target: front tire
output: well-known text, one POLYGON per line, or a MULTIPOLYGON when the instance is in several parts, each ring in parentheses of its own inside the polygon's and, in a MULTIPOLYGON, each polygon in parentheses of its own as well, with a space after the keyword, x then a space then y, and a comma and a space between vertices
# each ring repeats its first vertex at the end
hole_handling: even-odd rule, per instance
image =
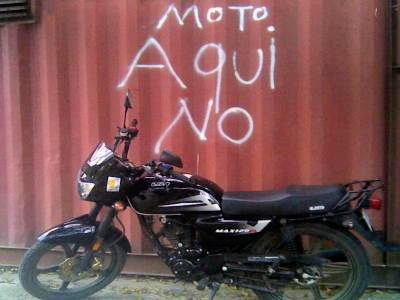
MULTIPOLYGON (((311 299, 348 300, 355 300, 361 297, 368 285, 370 270, 369 260, 365 250, 359 240, 354 237, 351 233, 344 231, 322 224, 301 224, 293 225, 293 234, 297 239, 297 243, 304 240, 303 236, 313 237, 324 241, 325 245, 332 245, 336 252, 339 248, 341 252, 341 257, 345 257, 347 261, 347 265, 349 276, 346 282, 344 282, 340 291, 337 295, 329 296, 322 296, 320 290, 320 286, 324 286, 323 282, 310 287, 311 291, 316 288, 319 289, 318 293, 311 292, 311 299)), ((280 233, 267 234, 253 249, 259 253, 281 252, 287 250, 288 246, 286 242, 284 242, 280 233)), ((254 291, 258 298, 263 300, 276 299, 293 299, 284 292, 284 289, 280 289, 277 293, 267 293, 258 291, 254 291)), ((325 250, 319 250, 312 254, 317 257, 324 257, 325 250)), ((333 265, 329 268, 334 268, 334 263, 327 263, 333 265)), ((338 264, 344 264, 340 260, 338 264)), ((308 244, 312 243, 308 239, 308 244)), ((294 299, 298 299, 296 295, 294 299)))
POLYGON ((91 274, 91 277, 96 277, 95 281, 83 287, 67 288, 76 283, 63 280, 60 286, 53 282, 59 280, 60 268, 61 264, 58 262, 44 268, 39 266, 44 261, 55 260, 54 256, 57 256, 65 261, 83 254, 78 252, 79 249, 87 249, 88 246, 77 246, 73 252, 74 245, 62 244, 57 245, 44 242, 38 241, 26 252, 22 260, 19 270, 19 276, 21 284, 27 292, 36 297, 42 299, 51 300, 55 299, 62 300, 71 300, 84 298, 102 289, 114 280, 120 273, 125 263, 126 257, 126 252, 118 245, 107 246, 103 247, 103 255, 105 255, 105 251, 109 252, 107 259, 109 262, 109 266, 103 270, 99 270, 98 275, 91 274), (39 282, 39 275, 44 276, 50 284, 39 282), (66 253, 60 254, 64 251, 66 253))

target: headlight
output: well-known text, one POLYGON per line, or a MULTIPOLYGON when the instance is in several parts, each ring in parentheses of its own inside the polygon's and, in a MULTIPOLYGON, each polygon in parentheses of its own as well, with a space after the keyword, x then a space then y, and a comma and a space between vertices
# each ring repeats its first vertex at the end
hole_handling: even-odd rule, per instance
POLYGON ((86 199, 95 185, 95 183, 85 182, 84 182, 79 179, 78 180, 78 192, 80 196, 82 199, 86 199))
POLYGON ((86 199, 95 185, 95 183, 93 183, 80 180, 82 179, 86 179, 87 177, 87 176, 84 172, 80 171, 78 172, 77 181, 78 193, 82 199, 86 199))

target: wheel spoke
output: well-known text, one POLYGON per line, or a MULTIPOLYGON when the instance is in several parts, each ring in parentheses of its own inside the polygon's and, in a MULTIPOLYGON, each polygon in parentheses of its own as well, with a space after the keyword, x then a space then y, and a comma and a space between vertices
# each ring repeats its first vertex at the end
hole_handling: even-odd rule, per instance
POLYGON ((318 254, 319 250, 320 251, 322 243, 322 241, 319 237, 317 240, 316 238, 313 242, 312 248, 310 250, 310 254, 314 255, 318 254))
POLYGON ((283 293, 270 293, 269 296, 271 300, 285 300, 286 298, 283 293))
POLYGON ((73 250, 71 248, 68 244, 63 244, 62 246, 65 252, 67 258, 68 257, 72 257, 74 254, 73 250))
POLYGON ((340 274, 347 273, 351 271, 351 269, 348 265, 340 264, 335 264, 331 263, 333 264, 327 264, 323 266, 323 274, 326 275, 340 274))
POLYGON ((65 252, 66 256, 67 257, 71 257, 75 255, 78 250, 80 246, 80 244, 78 243, 74 244, 71 245, 73 245, 72 247, 68 244, 63 244, 62 246, 65 252))
POLYGON ((65 291, 67 288, 70 282, 68 281, 63 281, 62 284, 59 289, 61 291, 65 291))
POLYGON ((75 244, 74 245, 72 249, 72 252, 74 256, 78 250, 80 246, 81 245, 77 243, 75 244))
POLYGON ((48 273, 57 272, 59 268, 59 265, 56 265, 52 266, 44 268, 37 269, 37 274, 43 274, 48 273))
POLYGON ((283 293, 278 291, 278 292, 273 293, 271 292, 256 292, 257 296, 261 299, 276 300, 284 300, 288 299, 283 293))
POLYGON ((324 299, 321 294, 319 287, 316 285, 315 285, 311 287, 312 295, 313 293, 313 298, 316 300, 324 299))

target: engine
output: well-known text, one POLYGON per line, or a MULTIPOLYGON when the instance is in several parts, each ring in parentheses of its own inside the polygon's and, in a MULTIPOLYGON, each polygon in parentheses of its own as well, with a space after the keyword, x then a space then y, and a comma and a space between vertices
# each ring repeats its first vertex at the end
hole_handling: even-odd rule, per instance
POLYGON ((196 244, 195 232, 192 226, 176 218, 167 218, 163 216, 160 219, 161 227, 158 235, 160 243, 168 252, 167 265, 169 266, 176 277, 183 280, 194 280, 203 277, 204 274, 201 269, 201 262, 205 254, 202 248, 196 244))

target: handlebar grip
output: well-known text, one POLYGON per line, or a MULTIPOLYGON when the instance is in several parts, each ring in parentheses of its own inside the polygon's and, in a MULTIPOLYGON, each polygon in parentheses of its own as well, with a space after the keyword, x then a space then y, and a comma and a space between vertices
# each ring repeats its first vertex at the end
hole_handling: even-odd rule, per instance
POLYGON ((171 173, 170 172, 174 169, 173 168, 171 165, 163 163, 160 163, 158 166, 159 169, 163 175, 167 175, 171 173))
POLYGON ((147 165, 144 165, 143 168, 145 172, 151 175, 153 174, 153 171, 151 167, 147 165))
POLYGON ((129 127, 129 133, 133 139, 135 137, 138 135, 139 131, 136 127, 129 127))
POLYGON ((134 119, 132 119, 131 123, 132 127, 136 127, 138 123, 138 121, 135 117, 134 119))

